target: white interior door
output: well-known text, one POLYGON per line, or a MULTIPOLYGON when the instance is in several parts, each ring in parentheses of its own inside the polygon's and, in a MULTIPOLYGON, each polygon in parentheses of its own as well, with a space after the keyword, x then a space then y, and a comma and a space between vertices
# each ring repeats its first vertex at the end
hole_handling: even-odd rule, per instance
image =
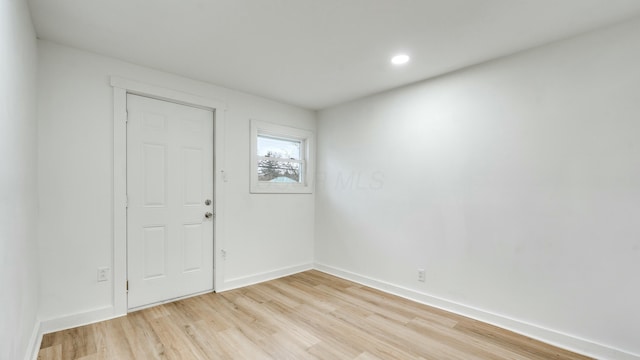
POLYGON ((128 199, 127 220, 128 308, 133 309, 197 293, 213 290, 213 149, 213 112, 205 110, 130 94, 127 97, 127 193, 128 199))

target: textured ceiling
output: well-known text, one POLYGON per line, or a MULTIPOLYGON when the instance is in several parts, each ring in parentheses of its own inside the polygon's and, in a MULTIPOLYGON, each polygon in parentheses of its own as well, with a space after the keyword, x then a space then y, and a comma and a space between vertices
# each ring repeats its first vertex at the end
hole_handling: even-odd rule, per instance
POLYGON ((29 0, 30 6, 38 37, 122 59, 127 61, 312 109, 321 109, 356 98, 439 75, 470 65, 564 38, 633 17, 640 13, 640 1, 635 0, 95 0, 29 0), (392 67, 388 59, 397 52, 407 52, 413 60, 405 67, 392 67))

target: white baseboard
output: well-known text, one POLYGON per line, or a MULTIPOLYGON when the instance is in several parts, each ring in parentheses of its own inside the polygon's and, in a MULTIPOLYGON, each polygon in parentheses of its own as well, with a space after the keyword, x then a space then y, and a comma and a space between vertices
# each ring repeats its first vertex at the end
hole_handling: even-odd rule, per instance
MULTIPOLYGON (((313 269, 411 300, 464 316, 481 321, 578 353, 599 359, 632 360, 640 360, 640 355, 634 354, 618 349, 574 336, 549 329, 505 316, 469 306, 368 277, 321 263, 308 263, 274 270, 257 274, 226 280, 219 292, 226 291, 251 285, 298 273, 313 269)), ((29 342, 31 352, 26 355, 25 360, 36 360, 41 343, 43 334, 49 333, 111 319, 127 314, 117 314, 112 306, 92 310, 37 322, 29 342)))
POLYGON ((41 344, 42 338, 42 334, 40 330, 41 326, 41 321, 38 319, 36 319, 28 344, 27 351, 25 355, 25 360, 37 360, 38 352, 41 344))
POLYGON ((313 269, 314 267, 313 263, 306 263, 308 264, 303 264, 274 270, 237 278, 226 280, 221 288, 216 289, 216 292, 221 292, 243 287, 267 281, 313 269))
MULTIPOLYGON (((126 315, 126 313, 118 313, 112 305, 92 310, 63 316, 40 321, 35 325, 33 334, 30 340, 29 347, 29 351, 26 360, 36 360, 41 343, 43 335, 49 333, 81 326, 111 319, 126 315)), ((308 263, 265 272, 248 276, 227 280, 220 289, 217 289, 218 292, 229 290, 267 281, 313 269, 313 263, 308 263)), ((174 301, 179 299, 171 299, 174 301)))
POLYGON ((113 305, 84 312, 72 314, 45 320, 38 320, 34 327, 34 331, 30 340, 28 350, 24 360, 37 360, 37 358, 44 334, 55 332, 111 319, 126 315, 115 313, 113 305))
POLYGON ((41 321, 40 329, 40 333, 43 334, 59 331, 86 325, 115 318, 126 315, 127 314, 117 314, 114 310, 113 305, 82 312, 45 320, 41 321))
POLYGON ((598 359, 625 360, 640 360, 640 355, 630 353, 625 351, 559 332, 536 325, 455 302, 382 281, 317 262, 314 267, 316 270, 373 288, 395 295, 427 305, 474 319, 500 327, 558 347, 598 359))

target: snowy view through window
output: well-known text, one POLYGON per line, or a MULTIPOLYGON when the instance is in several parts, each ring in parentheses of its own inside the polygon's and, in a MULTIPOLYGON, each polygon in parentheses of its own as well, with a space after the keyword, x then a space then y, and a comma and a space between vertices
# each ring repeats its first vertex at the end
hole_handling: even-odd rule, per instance
POLYGON ((266 182, 298 183, 302 181, 301 177, 303 160, 301 157, 301 141, 275 138, 261 135, 257 137, 257 151, 258 161, 257 168, 259 181, 266 182))

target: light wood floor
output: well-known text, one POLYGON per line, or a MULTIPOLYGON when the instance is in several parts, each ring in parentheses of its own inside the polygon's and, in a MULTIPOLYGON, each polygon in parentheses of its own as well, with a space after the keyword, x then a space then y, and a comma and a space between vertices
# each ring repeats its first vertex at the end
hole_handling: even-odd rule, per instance
POLYGON ((496 327, 397 297, 316 271, 310 271, 268 282, 218 294, 208 294, 131 313, 125 317, 45 335, 43 339, 38 359, 322 359, 466 359, 583 359, 587 358, 496 327))

